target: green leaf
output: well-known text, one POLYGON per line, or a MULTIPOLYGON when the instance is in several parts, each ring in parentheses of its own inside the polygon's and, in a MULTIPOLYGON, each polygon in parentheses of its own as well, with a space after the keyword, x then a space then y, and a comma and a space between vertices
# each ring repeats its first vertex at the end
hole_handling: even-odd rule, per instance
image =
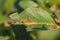
POLYGON ((36 21, 39 23, 46 23, 46 22, 49 23, 54 22, 52 18, 49 13, 49 12, 46 11, 40 8, 27 8, 27 9, 20 14, 20 15, 22 18, 23 19, 35 20, 36 21), (31 16, 28 18, 25 16, 27 15, 31 16), (39 20, 43 20, 41 21, 37 21, 39 20), (37 18, 38 20, 36 20, 37 18), (45 20, 46 20, 47 21, 45 21, 45 20), (49 20, 49 21, 48 22, 48 20, 49 20))
POLYGON ((44 7, 46 4, 46 0, 36 0, 36 1, 39 5, 40 6, 44 7))
POLYGON ((4 6, 5 0, 0 0, 0 12, 4 10, 4 6))
MULTIPOLYGON (((22 23, 22 20, 26 20, 27 21, 37 22, 37 24, 34 25, 32 24, 32 25, 25 25, 34 28, 34 27, 41 27, 40 25, 42 24, 44 25, 44 24, 47 24, 48 23, 49 24, 53 23, 56 26, 56 25, 53 19, 52 19, 52 17, 50 16, 49 12, 47 12, 47 11, 40 8, 28 8, 22 12, 22 13, 18 14, 18 16, 20 16, 20 18, 17 17, 17 13, 14 14, 12 14, 12 16, 10 16, 12 19, 16 20, 16 22, 18 22, 17 19, 19 19, 20 21, 19 24, 24 24, 24 23, 22 23), (13 16, 14 16, 14 17, 13 16)), ((55 28, 55 27, 54 28, 55 28)))
POLYGON ((0 12, 0 23, 4 22, 8 22, 8 18, 6 16, 2 15, 2 12, 0 12))
POLYGON ((37 22, 39 24, 35 24, 36 27, 38 27, 38 25, 43 24, 47 24, 45 23, 51 24, 52 23, 56 26, 54 21, 50 15, 48 11, 47 13, 47 11, 40 8, 28 8, 20 14, 21 19, 24 20, 37 22), (25 17, 28 15, 30 17, 25 17))
POLYGON ((15 0, 6 0, 4 6, 5 10, 7 13, 11 11, 11 10, 15 10, 14 6, 15 0))
POLYGON ((21 1, 20 0, 19 5, 24 9, 31 7, 37 7, 38 5, 33 1, 21 1))
POLYGON ((49 0, 49 4, 52 5, 54 5, 60 3, 60 0, 49 0))
POLYGON ((21 20, 20 16, 17 12, 15 13, 14 13, 9 16, 10 18, 15 20, 16 22, 16 24, 21 24, 21 20))

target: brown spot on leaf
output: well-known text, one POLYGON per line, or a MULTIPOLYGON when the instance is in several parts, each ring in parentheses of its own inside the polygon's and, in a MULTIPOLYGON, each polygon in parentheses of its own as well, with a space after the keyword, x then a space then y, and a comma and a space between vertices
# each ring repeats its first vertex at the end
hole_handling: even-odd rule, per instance
POLYGON ((48 24, 48 23, 45 25, 53 27, 51 26, 55 25, 52 23, 48 24))
POLYGON ((51 23, 48 25, 52 27, 52 26, 55 24, 51 23))
POLYGON ((27 25, 30 25, 37 24, 37 22, 31 21, 22 20, 23 23, 27 25))

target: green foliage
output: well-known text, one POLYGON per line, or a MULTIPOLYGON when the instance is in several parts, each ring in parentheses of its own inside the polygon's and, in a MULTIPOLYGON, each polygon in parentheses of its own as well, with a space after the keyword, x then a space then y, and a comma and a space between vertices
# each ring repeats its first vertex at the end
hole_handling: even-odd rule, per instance
POLYGON ((59 40, 59 36, 60 36, 59 34, 60 30, 56 29, 52 30, 38 30, 31 32, 31 35, 34 39, 35 40, 57 40, 58 37, 58 40, 59 40), (34 36, 32 36, 32 35, 33 35, 34 36), (36 38, 34 38, 34 37, 35 37, 36 38))
POLYGON ((60 3, 60 0, 49 0, 49 4, 51 5, 58 4, 60 3))
POLYGON ((8 22, 8 18, 1 13, 3 12, 0 12, 0 23, 7 22, 8 22))
POLYGON ((21 1, 20 0, 19 5, 24 9, 31 7, 37 7, 38 5, 33 1, 21 1))
POLYGON ((0 12, 3 11, 4 7, 5 0, 0 0, 0 12))
MULTIPOLYGON (((8 40, 31 40, 27 38, 31 37, 30 36, 34 39, 32 40, 59 40, 60 35, 59 32, 60 34, 60 29, 57 29, 57 25, 58 26, 54 20, 52 16, 53 14, 54 13, 50 10, 50 6, 53 5, 57 5, 55 6, 59 5, 60 4, 60 0, 0 0, 0 30, 1 32, 0 33, 0 40, 6 40, 8 38, 10 38, 8 40), (5 31, 1 31, 1 30, 8 30, 9 32, 9 36, 7 36, 6 35, 6 39, 3 39, 5 36, 1 33, 7 32, 5 31), (9 28, 6 28, 4 25, 5 22, 9 24, 9 28), (18 11, 21 11, 16 8, 22 9, 20 8, 25 9, 23 11, 19 13, 18 11), (27 25, 30 23, 32 22, 32 24, 31 25, 27 25), (12 22, 15 21, 15 22, 13 25, 12 22), (26 31, 32 31, 30 33, 26 31), (19 30, 19 28, 21 29, 23 30, 19 30), (8 20, 10 19, 13 21, 8 20), (18 2, 17 3, 17 4, 14 3, 18 2), (18 5, 17 7, 15 6, 18 5), (13 26, 14 24, 14 28, 13 26), (33 24, 34 23, 36 24, 33 24)), ((57 18, 59 18, 60 20, 60 11, 59 7, 58 10, 56 6, 56 9, 54 12, 56 14, 57 18)))
MULTIPOLYGON (((27 8, 25 11, 20 14, 20 17, 23 17, 20 19, 25 20, 37 22, 37 25, 41 24, 47 24, 48 22, 48 24, 52 23, 55 24, 52 18, 48 12, 40 8, 27 8), (25 17, 28 15, 30 17, 25 17), (37 20, 36 21, 36 19, 37 19, 37 20), (41 20, 42 20, 42 21, 41 22, 41 20)), ((34 27, 34 26, 33 25, 33 27, 34 27)), ((37 26, 37 27, 38 27, 39 26, 37 26)))
POLYGON ((6 0, 4 6, 5 11, 8 13, 15 8, 14 7, 15 0, 6 0))
POLYGON ((46 0, 36 0, 36 1, 40 6, 44 7, 46 4, 46 0))

